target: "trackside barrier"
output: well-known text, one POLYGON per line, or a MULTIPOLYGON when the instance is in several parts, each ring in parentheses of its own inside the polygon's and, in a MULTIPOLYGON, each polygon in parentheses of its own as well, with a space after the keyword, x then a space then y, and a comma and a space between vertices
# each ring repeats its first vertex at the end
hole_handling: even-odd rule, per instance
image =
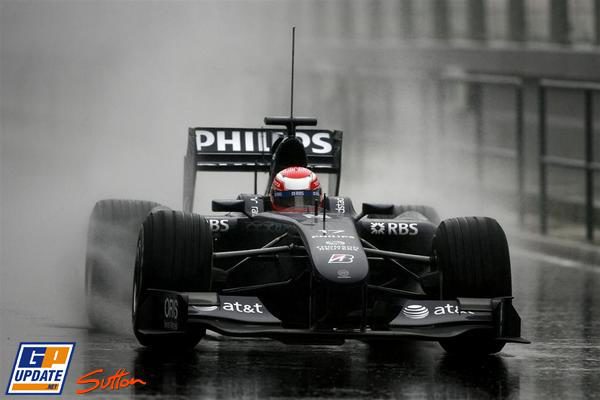
POLYGON ((594 237, 594 173, 600 169, 600 164, 594 160, 593 125, 593 93, 600 91, 600 83, 592 82, 545 79, 541 79, 539 83, 538 95, 539 105, 539 186, 540 230, 542 234, 547 234, 548 228, 547 220, 548 214, 548 166, 570 169, 583 170, 585 174, 585 195, 586 237, 588 241, 593 241, 594 237), (585 145, 585 156, 583 160, 548 155, 547 147, 547 92, 553 89, 579 91, 583 91, 584 97, 584 123, 585 145))
MULTIPOLYGON (((525 188, 524 117, 524 105, 523 101, 524 91, 524 80, 519 77, 474 73, 454 73, 442 75, 440 79, 441 83, 448 82, 463 83, 470 86, 473 110, 475 117, 475 150, 478 184, 482 187, 484 178, 484 156, 490 156, 516 160, 517 165, 516 172, 518 210, 520 223, 523 224, 525 213, 525 188), (496 146, 484 145, 484 140, 482 94, 482 87, 485 85, 508 87, 513 88, 515 101, 514 112, 515 117, 514 122, 515 150, 510 150, 496 146)), ((444 98, 442 85, 438 107, 440 117, 439 134, 444 137, 444 98)))
MULTIPOLYGON (((538 119, 538 146, 537 161, 539 168, 538 195, 538 213, 540 234, 548 235, 548 197, 548 167, 552 167, 584 171, 585 177, 585 221, 586 239, 591 242, 594 240, 594 201, 595 197, 594 184, 595 173, 600 170, 600 163, 594 158, 594 126, 593 122, 594 92, 600 92, 600 82, 551 79, 541 78, 527 78, 537 89, 538 119), (547 98, 549 90, 567 90, 584 92, 584 115, 585 153, 583 159, 577 159, 550 155, 548 151, 547 106, 547 98)), ((444 74, 440 76, 440 82, 455 82, 467 84, 470 88, 473 111, 475 118, 475 127, 476 141, 475 146, 476 166, 480 185, 482 184, 484 171, 484 157, 491 156, 516 160, 517 164, 516 184, 517 188, 519 220, 523 224, 526 209, 525 192, 525 163, 524 100, 525 78, 521 77, 475 73, 466 73, 444 74), (514 87, 515 113, 514 131, 516 142, 515 151, 483 144, 483 110, 481 98, 482 88, 485 85, 514 87)), ((438 108, 440 119, 440 135, 444 135, 443 131, 445 114, 443 105, 444 97, 440 94, 438 108)))

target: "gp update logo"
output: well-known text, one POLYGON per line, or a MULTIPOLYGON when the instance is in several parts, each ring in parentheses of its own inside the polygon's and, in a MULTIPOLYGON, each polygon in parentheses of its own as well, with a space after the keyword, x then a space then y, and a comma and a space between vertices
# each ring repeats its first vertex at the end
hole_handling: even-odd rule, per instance
POLYGON ((54 395, 61 394, 68 370, 75 345, 75 343, 67 343, 25 342, 20 344, 13 367, 10 380, 6 392, 7 395, 18 394, 31 394, 54 395))

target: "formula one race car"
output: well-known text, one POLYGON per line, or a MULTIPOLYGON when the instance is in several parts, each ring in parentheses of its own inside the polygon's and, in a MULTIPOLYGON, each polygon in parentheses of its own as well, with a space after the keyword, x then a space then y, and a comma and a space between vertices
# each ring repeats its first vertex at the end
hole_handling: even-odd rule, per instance
POLYGON ((184 175, 184 211, 175 211, 151 202, 103 199, 93 210, 89 234, 86 282, 90 320, 97 327, 104 326, 101 303, 109 299, 126 301, 133 280, 133 330, 141 345, 194 347, 209 329, 227 336, 272 338, 287 343, 341 344, 347 339, 375 341, 407 338, 438 341, 448 352, 487 354, 499 352, 507 342, 528 342, 520 337, 520 319, 512 304, 511 274, 508 247, 504 231, 494 219, 483 217, 462 217, 441 221, 434 209, 423 205, 364 204, 357 214, 350 198, 338 196, 341 171, 342 132, 296 127, 317 125, 313 118, 264 118, 267 125, 282 126, 286 129, 190 128, 184 175), (255 173, 255 194, 241 194, 232 200, 213 200, 211 209, 222 214, 207 216, 191 213, 197 171, 247 171, 255 173), (257 194, 256 173, 269 172, 270 180, 264 195, 257 194), (320 187, 316 174, 330 174, 328 197, 320 187), (135 260, 117 248, 135 248, 136 231, 140 226, 135 260))

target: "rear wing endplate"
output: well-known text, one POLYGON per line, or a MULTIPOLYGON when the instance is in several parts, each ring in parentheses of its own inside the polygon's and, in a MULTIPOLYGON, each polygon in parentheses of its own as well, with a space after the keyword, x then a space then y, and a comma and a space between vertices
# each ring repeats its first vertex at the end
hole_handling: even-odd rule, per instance
MULTIPOLYGON (((183 210, 191 213, 193 206, 196 177, 197 171, 269 172, 272 158, 271 147, 276 140, 285 134, 285 130, 279 129, 247 128, 217 128, 195 127, 189 129, 187 152, 184 161, 183 210)), ((303 129, 295 131, 296 136, 303 144, 307 155, 308 167, 315 172, 330 174, 328 193, 338 196, 341 176, 342 132, 318 129, 303 129)))

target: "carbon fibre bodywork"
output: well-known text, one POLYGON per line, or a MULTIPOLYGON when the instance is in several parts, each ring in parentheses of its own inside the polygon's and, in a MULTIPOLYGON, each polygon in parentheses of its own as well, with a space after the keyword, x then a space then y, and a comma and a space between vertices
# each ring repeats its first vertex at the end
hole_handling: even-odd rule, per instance
MULTIPOLYGON (((295 131, 299 124, 316 125, 316 119, 266 118, 264 122, 287 126, 287 131, 223 128, 190 128, 184 176, 184 209, 188 214, 176 214, 180 220, 199 217, 191 213, 196 173, 204 170, 255 171, 255 194, 258 171, 270 172, 270 182, 277 172, 289 166, 302 166, 334 175, 329 191, 337 195, 316 202, 313 211, 304 213, 274 212, 267 191, 264 196, 256 194, 239 195, 237 200, 213 201, 213 211, 226 211, 225 215, 203 216, 210 228, 208 244, 190 251, 210 255, 211 264, 204 262, 197 266, 210 272, 210 291, 182 292, 149 285, 134 304, 134 328, 139 336, 173 338, 195 332, 200 338, 205 328, 231 336, 268 337, 291 343, 342 343, 347 339, 373 340, 403 338, 438 340, 444 346, 463 348, 472 345, 462 339, 476 338, 478 353, 498 352, 506 342, 526 342, 520 335, 521 320, 512 304, 508 247, 504 234, 495 220, 484 220, 480 228, 476 216, 464 221, 474 227, 466 237, 474 244, 463 245, 461 234, 446 233, 446 221, 440 223, 436 212, 427 213, 428 207, 363 204, 361 213, 357 214, 350 198, 338 196, 341 171, 342 132, 314 130, 295 131), (455 283, 465 293, 477 293, 471 297, 444 298, 443 282, 449 271, 461 279, 467 275, 476 292, 455 283), (485 249, 474 230, 498 232, 490 242, 495 243, 498 254, 507 256, 491 262, 475 255, 485 249), (451 240, 452 254, 438 259, 434 242, 440 238, 451 240), (472 256, 466 264, 463 257, 455 257, 457 245, 469 247, 472 256), (482 276, 478 268, 487 265, 485 281, 471 278, 482 276), (437 266, 440 260, 445 261, 446 274, 437 266), (498 278, 504 283, 500 286, 488 283, 498 278), (462 268, 448 267, 449 258, 462 268), (497 294, 486 297, 491 287, 497 294)), ((454 231, 460 231, 460 221, 448 221, 454 231)), ((184 282, 170 281, 170 287, 185 287, 184 282)), ((177 240, 168 235, 172 248, 177 240)))
POLYGON ((471 334, 482 335, 503 342, 526 342, 520 335, 520 319, 509 298, 477 298, 441 299, 435 270, 429 256, 435 225, 422 216, 412 213, 384 218, 356 217, 350 198, 328 197, 325 214, 290 214, 265 211, 265 197, 240 194, 247 212, 205 217, 212 228, 214 242, 213 287, 210 293, 180 293, 153 289, 140 308, 143 322, 140 329, 143 333, 176 335, 191 329, 208 329, 230 336, 267 337, 290 343, 343 343, 345 339, 382 340, 402 337, 427 340, 439 340, 471 334), (400 263, 386 256, 385 252, 412 255, 400 263), (166 304, 177 312, 168 311, 166 304), (260 210, 252 214, 252 208, 260 210))

